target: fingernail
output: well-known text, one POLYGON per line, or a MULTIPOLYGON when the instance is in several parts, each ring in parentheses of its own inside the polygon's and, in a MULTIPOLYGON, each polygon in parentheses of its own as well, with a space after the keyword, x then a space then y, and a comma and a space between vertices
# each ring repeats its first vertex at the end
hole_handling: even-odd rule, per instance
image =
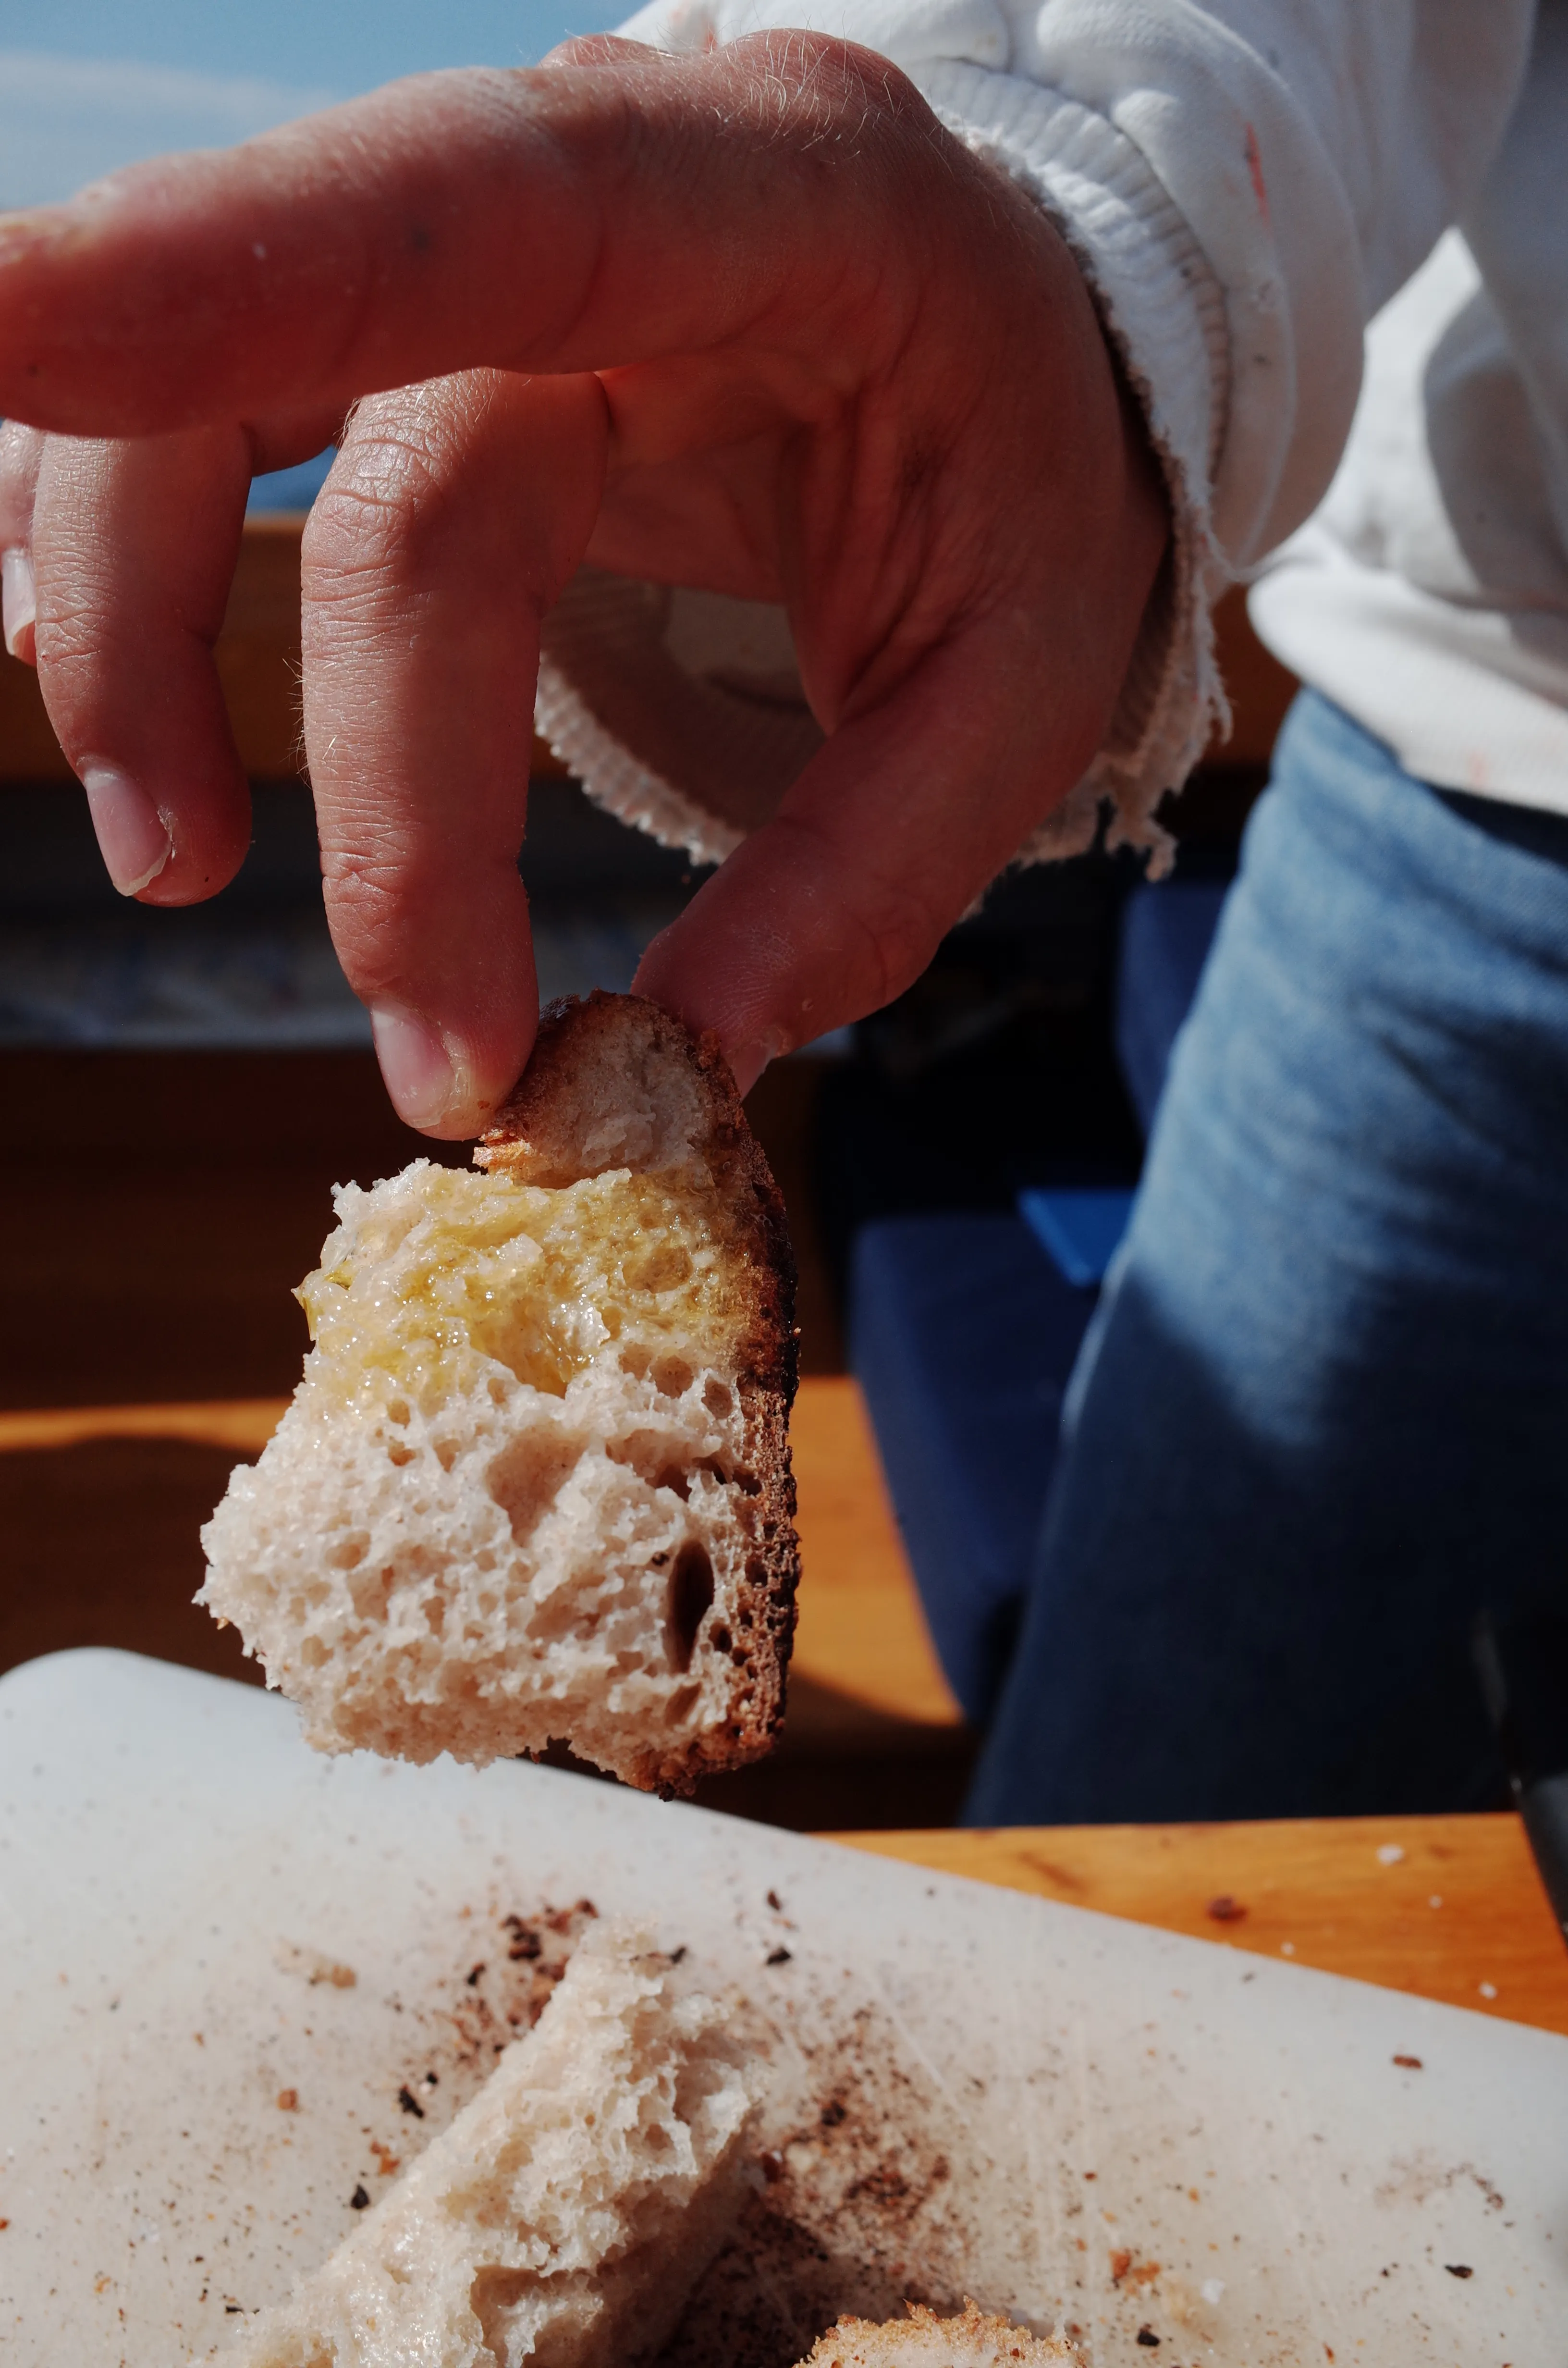
POLYGON ((100 850, 113 884, 123 896, 134 897, 162 872, 174 850, 172 837, 153 800, 139 785, 114 768, 87 765, 82 776, 100 850))
POLYGON ((426 1131, 441 1122, 451 1107, 459 1088, 457 1068, 440 1031, 415 1013, 393 1006, 371 1007, 370 1017, 375 1052, 390 1098, 405 1124, 426 1131))
POLYGON ((30 663, 32 651, 30 640, 27 648, 20 646, 24 635, 30 635, 36 622, 36 585, 30 555, 19 547, 9 547, 0 553, 0 620, 3 624, 5 647, 11 655, 30 663))
POLYGON ((783 1030, 772 1027, 762 1037, 741 1047, 729 1057, 739 1097, 744 1098, 770 1062, 789 1050, 789 1041, 783 1030))

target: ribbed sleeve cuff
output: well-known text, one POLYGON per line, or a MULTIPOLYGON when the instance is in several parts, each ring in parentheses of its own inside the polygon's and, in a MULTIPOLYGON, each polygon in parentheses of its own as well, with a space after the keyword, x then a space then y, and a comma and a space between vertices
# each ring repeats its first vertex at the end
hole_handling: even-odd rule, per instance
POLYGON ((913 77, 948 129, 1030 191, 1048 211, 1082 268, 1131 391, 1141 404, 1169 490, 1174 529, 1170 555, 1153 594, 1106 743, 1084 780, 1019 853, 1024 861, 1067 856, 1094 843, 1103 803, 1112 807, 1109 842, 1148 850, 1154 875, 1168 868, 1172 844, 1154 816, 1161 797, 1183 782, 1227 710, 1213 655, 1211 608, 1228 578, 1210 526, 1210 491, 1225 427, 1230 351, 1224 293, 1192 232, 1136 145, 1107 119, 1053 90, 1010 74, 960 63, 943 62, 916 68, 913 77))

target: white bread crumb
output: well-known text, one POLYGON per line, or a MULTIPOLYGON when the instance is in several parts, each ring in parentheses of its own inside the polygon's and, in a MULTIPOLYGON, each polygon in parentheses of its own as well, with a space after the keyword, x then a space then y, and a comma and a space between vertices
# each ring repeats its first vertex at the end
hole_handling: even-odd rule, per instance
POLYGON ((535 2029, 506 2050, 483 2089, 412 2165, 288 2305, 263 2314, 222 2360, 222 2368, 612 2368, 657 2346, 671 2331, 693 2283, 722 2241, 743 2195, 755 2082, 726 2033, 724 2009, 703 1994, 675 1995, 667 1959, 653 1955, 645 1934, 609 1926, 583 1941, 535 2029))

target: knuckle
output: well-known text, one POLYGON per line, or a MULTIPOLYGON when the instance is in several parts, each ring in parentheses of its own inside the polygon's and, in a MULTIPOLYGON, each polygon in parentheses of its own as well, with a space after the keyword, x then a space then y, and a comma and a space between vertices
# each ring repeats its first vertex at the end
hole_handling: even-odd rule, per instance
POLYGON ((339 457, 308 516, 301 546, 302 584, 307 601, 336 600, 400 578, 406 571, 414 522, 433 491, 427 454, 389 435, 358 440, 339 457))
POLYGON ((594 68, 665 60, 666 53, 612 33, 573 36, 552 49, 545 64, 550 67, 594 68))
POLYGON ((113 621, 86 589, 53 573, 40 587, 36 639, 39 671, 51 699, 62 694, 73 714, 96 713, 113 676, 116 638, 113 621))
POLYGON ((386 490, 335 472, 318 495, 308 516, 301 544, 301 565, 307 598, 330 595, 341 577, 357 577, 386 567, 395 551, 401 525, 393 501, 386 490))
POLYGON ((756 137, 763 146, 829 160, 844 152, 893 154, 912 145, 925 151, 940 127, 916 86, 899 67, 869 49, 834 34, 796 28, 767 28, 742 36, 715 51, 674 56, 608 37, 588 37, 552 53, 551 64, 619 65, 623 69, 608 88, 586 86, 567 107, 564 119, 601 167, 638 165, 648 150, 690 147, 694 160, 711 154, 716 122, 756 137))
POLYGON ((30 533, 37 486, 45 442, 40 432, 16 422, 0 423, 0 541, 8 543, 27 541, 30 533))
POLYGON ((402 591, 420 576, 449 520, 454 493, 460 491, 475 452, 484 448, 486 425, 496 407, 496 373, 476 370, 362 403, 353 414, 333 468, 306 521, 301 558, 307 600, 340 599, 381 589, 402 591))
POLYGON ((755 75, 757 91, 775 108, 792 108, 801 116, 801 129, 820 138, 819 116, 825 110, 837 131, 889 131, 912 117, 930 121, 930 111, 913 82, 890 60, 845 37, 801 29, 770 29, 749 36, 733 45, 736 62, 755 75))
POLYGON ((397 866, 367 851, 338 849, 324 853, 322 864, 325 908, 344 971, 358 994, 374 996, 399 985, 403 969, 397 958, 407 907, 403 882, 397 866))

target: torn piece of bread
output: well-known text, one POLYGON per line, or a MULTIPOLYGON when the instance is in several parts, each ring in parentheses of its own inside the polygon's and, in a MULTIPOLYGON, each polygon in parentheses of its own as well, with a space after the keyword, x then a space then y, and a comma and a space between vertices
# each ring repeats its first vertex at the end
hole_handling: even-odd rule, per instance
POLYGON ((293 1402, 256 1466, 240 1465, 203 1537, 210 1570, 198 1601, 236 1626, 276 1685, 301 1706, 307 1739, 328 1752, 361 1748, 423 1762, 445 1750, 471 1762, 541 1750, 554 1739, 643 1789, 688 1790, 698 1775, 759 1757, 781 1722, 798 1566, 787 1429, 794 1385, 793 1272, 780 1198, 719 1053, 644 998, 599 995, 547 1010, 529 1067, 466 1172, 419 1161, 388 1182, 337 1191, 338 1226, 301 1292, 315 1341, 293 1402))
POLYGON ((1082 2368, 1081 2353, 1064 2340, 1038 2337, 1000 2317, 985 2314, 971 2300, 962 2315, 945 2319, 925 2305, 909 2305, 907 2317, 878 2324, 846 2316, 819 2340, 801 2368, 1082 2368))
POLYGON ((486 2085, 286 2305, 264 2313, 223 2360, 223 2368, 621 2368, 667 2338, 696 2280, 718 2248, 742 2199, 748 2163, 744 2141, 757 2085, 726 2031, 726 2010, 709 1996, 676 1993, 668 1958, 653 1955, 646 1935, 610 1926, 584 1939, 534 2030, 505 2051, 486 2085))

